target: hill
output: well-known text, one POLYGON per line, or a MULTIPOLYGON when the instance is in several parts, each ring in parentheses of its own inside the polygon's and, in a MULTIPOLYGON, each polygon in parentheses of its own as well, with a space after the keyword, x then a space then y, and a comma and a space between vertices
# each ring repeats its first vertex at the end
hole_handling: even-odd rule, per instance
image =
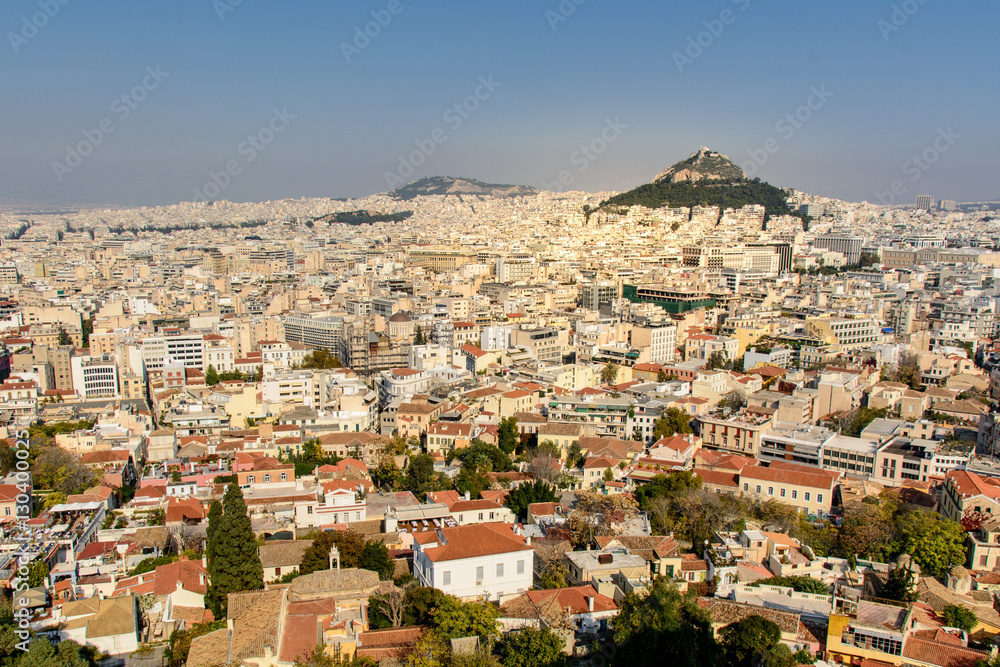
POLYGON ((727 208, 737 208, 758 203, 766 208, 766 218, 779 215, 797 215, 808 225, 808 217, 793 211, 786 203, 788 192, 758 179, 747 179, 744 172, 724 155, 706 148, 702 148, 685 160, 678 162, 662 172, 650 183, 642 185, 601 202, 600 208, 642 205, 648 208, 710 206, 720 206, 720 213, 727 208))
POLYGON ((717 180, 733 181, 746 180, 746 173, 726 156, 702 146, 701 148, 686 159, 676 163, 653 178, 653 183, 668 181, 674 183, 686 181, 717 180))
POLYGON ((528 186, 493 184, 486 183, 473 179, 437 176, 423 178, 393 190, 391 194, 397 199, 408 200, 418 196, 435 195, 471 195, 501 197, 511 197, 532 196, 538 193, 537 189, 528 186))

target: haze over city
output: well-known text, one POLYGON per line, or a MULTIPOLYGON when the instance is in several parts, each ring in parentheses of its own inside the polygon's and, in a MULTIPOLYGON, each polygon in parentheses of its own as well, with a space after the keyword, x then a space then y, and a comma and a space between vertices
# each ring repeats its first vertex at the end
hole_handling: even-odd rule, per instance
POLYGON ((960 201, 995 200, 1000 130, 995 122, 996 80, 988 70, 999 7, 992 2, 827 3, 716 1, 706 3, 588 2, 422 3, 352 2, 239 3, 233 0, 129 3, 55 2, 47 13, 40 3, 17 0, 0 7, 0 24, 5 27, 0 115, 5 147, 0 159, 0 199, 53 204, 159 205, 193 200, 209 175, 236 159, 242 168, 223 196, 237 202, 295 197, 357 197, 389 190, 386 175, 438 129, 446 138, 405 180, 441 174, 545 188, 565 169, 573 170, 573 190, 626 190, 646 181, 700 144, 719 150, 773 184, 852 201, 871 200, 898 178, 909 179, 903 164, 929 147, 942 128, 959 137, 930 169, 919 168, 920 189, 960 201), (249 162, 239 146, 267 126, 276 110, 288 110, 287 126, 249 162), (609 118, 625 128, 597 159, 580 160, 578 150, 599 136, 609 118), (467 113, 453 110, 475 94, 481 77, 497 82, 467 113), (74 168, 63 170, 75 148, 100 136, 100 144, 74 168), (816 88, 830 93, 799 114, 816 88), (759 158, 768 139, 777 150, 759 158))

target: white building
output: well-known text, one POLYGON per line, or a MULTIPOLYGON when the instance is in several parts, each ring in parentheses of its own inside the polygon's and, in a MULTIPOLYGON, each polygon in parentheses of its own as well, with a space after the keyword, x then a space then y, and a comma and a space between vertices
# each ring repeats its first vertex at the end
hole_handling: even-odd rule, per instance
POLYGON ((499 523, 483 523, 414 533, 414 573, 422 586, 431 586, 463 599, 483 599, 505 601, 531 588, 534 552, 530 537, 518 535, 511 524, 499 523))
POLYGON ((113 358, 109 354, 101 357, 75 356, 71 358, 71 371, 73 386, 80 397, 84 399, 110 397, 118 397, 120 392, 119 375, 117 365, 113 358))

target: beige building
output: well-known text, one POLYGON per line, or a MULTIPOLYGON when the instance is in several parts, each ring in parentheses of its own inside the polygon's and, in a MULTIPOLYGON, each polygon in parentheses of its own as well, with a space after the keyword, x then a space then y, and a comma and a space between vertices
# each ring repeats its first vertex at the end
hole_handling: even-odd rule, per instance
POLYGON ((767 467, 759 466, 746 466, 740 474, 740 489, 743 494, 759 497, 763 500, 773 500, 790 505, 808 514, 821 517, 829 514, 834 502, 834 492, 840 474, 807 466, 779 461, 774 461, 767 467))

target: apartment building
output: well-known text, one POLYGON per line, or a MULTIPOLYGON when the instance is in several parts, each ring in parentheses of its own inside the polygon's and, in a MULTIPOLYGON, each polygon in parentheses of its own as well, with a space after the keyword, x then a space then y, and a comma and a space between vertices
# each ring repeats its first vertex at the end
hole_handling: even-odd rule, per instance
POLYGON ((720 415, 702 415, 696 418, 704 448, 740 454, 755 459, 759 456, 761 440, 764 434, 773 428, 774 422, 772 415, 760 415, 745 411, 724 417, 720 415))
POLYGON ((647 326, 641 326, 633 327, 630 336, 630 344, 637 349, 645 350, 648 362, 660 364, 673 362, 676 358, 677 336, 677 325, 671 324, 651 324, 647 326))
POLYGON ((809 515, 822 517, 828 515, 834 504, 834 492, 839 474, 792 463, 775 461, 768 466, 745 466, 740 474, 740 486, 742 493, 759 497, 764 500, 771 499, 793 506, 809 515))

